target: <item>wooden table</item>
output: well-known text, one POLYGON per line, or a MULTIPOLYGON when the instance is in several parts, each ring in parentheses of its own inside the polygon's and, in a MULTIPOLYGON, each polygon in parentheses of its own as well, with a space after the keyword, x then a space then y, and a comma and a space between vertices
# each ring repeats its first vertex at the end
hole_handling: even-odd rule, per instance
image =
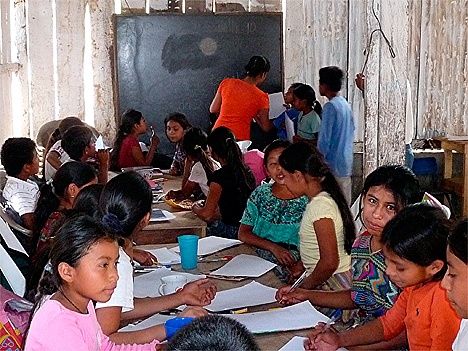
MULTIPOLYGON (((195 234, 201 237, 206 236, 206 229, 207 225, 205 221, 196 216, 192 211, 180 210, 172 207, 163 202, 161 203, 153 204, 153 208, 163 209, 172 213, 176 218, 172 220, 163 222, 151 222, 141 231, 135 235, 134 241, 139 245, 173 243, 177 242, 177 236, 184 234, 195 234)), ((163 184, 163 193, 166 193, 170 190, 177 190, 181 188, 182 177, 173 177, 165 175, 163 177, 168 179, 163 184)))
MULTIPOLYGON (((310 329, 305 330, 301 330, 259 334, 254 335, 261 349, 267 351, 278 350, 283 346, 294 336, 306 336, 310 329)), ((209 256, 207 258, 215 258, 230 255, 248 254, 255 255, 253 248, 245 244, 223 250, 209 256)), ((209 279, 217 285, 219 291, 230 289, 243 286, 255 279, 246 279, 241 282, 215 279, 209 279)), ((209 262, 205 263, 198 263, 197 269, 185 271, 194 274, 205 274, 221 267, 226 262, 209 262)), ((272 271, 269 272, 254 280, 260 283, 271 287, 278 288, 284 285, 276 276, 272 271)), ((253 312, 269 310, 270 308, 281 307, 277 302, 264 305, 249 307, 249 311, 253 312)), ((165 246, 170 247, 176 246, 175 245, 151 245, 139 246, 139 248, 146 249, 152 249, 165 246)), ((180 265, 175 265, 171 268, 176 271, 183 271, 180 265)))
POLYGON ((463 218, 468 216, 468 135, 464 141, 460 139, 465 138, 461 136, 459 140, 443 138, 437 139, 441 141, 441 146, 444 151, 444 177, 442 181, 442 187, 454 192, 462 197, 463 204, 462 209, 463 218), (463 163, 462 176, 457 178, 453 178, 453 151, 463 154, 463 163))

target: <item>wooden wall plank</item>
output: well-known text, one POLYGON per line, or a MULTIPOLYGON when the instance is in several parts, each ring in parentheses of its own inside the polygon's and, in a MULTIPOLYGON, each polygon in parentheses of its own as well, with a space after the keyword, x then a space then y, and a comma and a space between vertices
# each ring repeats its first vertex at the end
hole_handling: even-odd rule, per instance
POLYGON ((2 40, 0 42, 1 46, 0 49, 0 115, 9 117, 0 129, 0 142, 3 143, 9 136, 13 135, 12 111, 11 82, 11 76, 10 69, 14 66, 11 66, 11 53, 10 46, 11 42, 10 21, 10 2, 2 0, 0 2, 0 36, 2 40))
POLYGON ((57 92, 58 98, 57 115, 61 118, 68 116, 77 116, 84 120, 84 65, 85 31, 84 25, 85 11, 85 2, 56 1, 57 32, 56 36, 57 44, 57 92))

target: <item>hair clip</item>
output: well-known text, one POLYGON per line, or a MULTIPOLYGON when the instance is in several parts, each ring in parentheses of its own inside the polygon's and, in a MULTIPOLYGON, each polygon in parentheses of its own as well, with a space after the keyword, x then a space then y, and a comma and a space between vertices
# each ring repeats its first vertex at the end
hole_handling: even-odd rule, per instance
POLYGON ((51 273, 52 271, 52 265, 50 261, 50 259, 45 266, 44 269, 44 270, 51 273))
POLYGON ((194 150, 197 150, 201 148, 201 146, 197 144, 197 145, 194 146, 194 150))
POLYGON ((115 214, 111 213, 107 214, 105 214, 102 218, 102 222, 108 227, 112 230, 118 232, 123 232, 123 228, 121 223, 117 216, 115 214))

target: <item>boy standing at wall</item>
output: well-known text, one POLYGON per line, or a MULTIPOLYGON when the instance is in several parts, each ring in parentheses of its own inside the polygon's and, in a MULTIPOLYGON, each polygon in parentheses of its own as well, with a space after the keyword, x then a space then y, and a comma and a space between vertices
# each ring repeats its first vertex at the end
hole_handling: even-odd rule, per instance
POLYGON ((339 68, 335 66, 322 67, 319 71, 319 91, 321 95, 327 97, 329 101, 324 106, 322 112, 322 119, 317 146, 324 156, 338 182, 341 187, 347 201, 351 204, 351 189, 352 191, 351 177, 353 165, 353 144, 355 127, 353 114, 349 104, 339 93, 342 87, 342 82, 344 75, 343 71, 339 68))
POLYGON ((31 139, 22 137, 23 138, 10 138, 6 140, 1 149, 1 161, 7 174, 7 181, 3 190, 3 196, 8 202, 12 209, 17 212, 23 222, 18 224, 34 231, 35 217, 34 213, 39 195, 39 188, 37 184, 27 178, 39 172, 39 160, 36 148, 36 144, 31 139))

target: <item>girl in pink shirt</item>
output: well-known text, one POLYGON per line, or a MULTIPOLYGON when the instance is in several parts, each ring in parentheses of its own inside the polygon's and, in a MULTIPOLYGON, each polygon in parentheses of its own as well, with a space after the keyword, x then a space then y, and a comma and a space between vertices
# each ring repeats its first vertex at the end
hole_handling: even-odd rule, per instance
POLYGON ((58 350, 62 351, 109 350, 133 350, 138 351, 155 350, 158 343, 156 339, 149 343, 137 345, 123 344, 118 345, 110 341, 108 337, 104 335, 96 318, 93 301, 105 302, 109 300, 114 291, 118 278, 117 267, 119 256, 117 238, 104 230, 102 224, 88 216, 81 215, 68 220, 57 232, 50 256, 50 262, 46 268, 39 290, 39 295, 36 301, 36 308, 43 300, 46 295, 53 295, 35 310, 25 343, 25 351, 51 351, 58 350))

